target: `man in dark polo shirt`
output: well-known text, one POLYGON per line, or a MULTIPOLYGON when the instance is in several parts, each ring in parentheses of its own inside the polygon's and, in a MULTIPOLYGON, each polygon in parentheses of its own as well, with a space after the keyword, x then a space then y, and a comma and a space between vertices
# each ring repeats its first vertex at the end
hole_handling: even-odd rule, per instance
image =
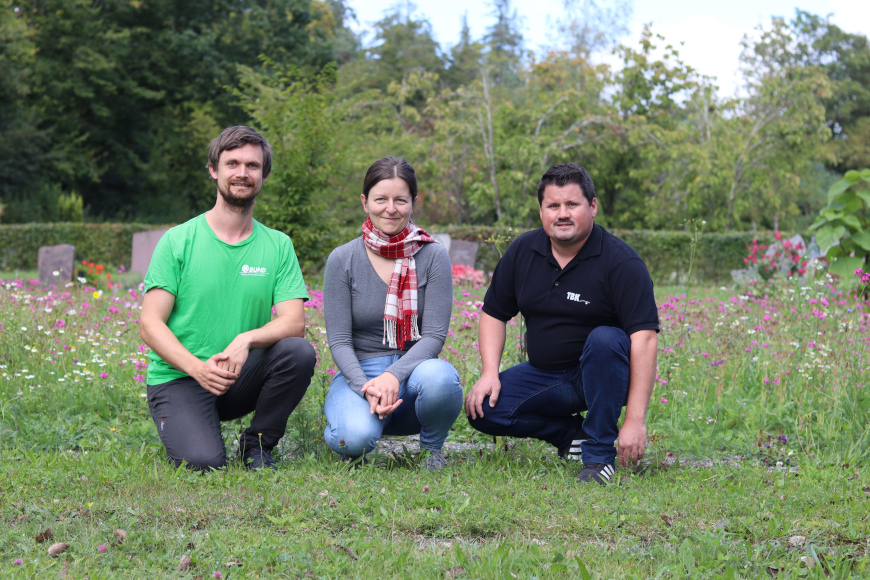
POLYGON ((592 180, 584 169, 571 163, 550 168, 541 179, 537 191, 543 228, 527 232, 513 241, 496 268, 484 301, 479 330, 482 375, 465 399, 465 409, 472 427, 490 435, 537 438, 552 443, 563 457, 582 448, 583 467, 577 479, 605 484, 614 473, 617 453, 622 467, 642 459, 646 442, 646 416, 656 370, 658 319, 652 282, 645 264, 631 247, 594 223, 598 205, 592 180), (506 323, 521 311, 526 321, 528 361, 498 373, 505 345, 506 323), (627 412, 621 429, 617 423, 624 406, 627 412), (613 445, 618 436, 618 451, 613 445))

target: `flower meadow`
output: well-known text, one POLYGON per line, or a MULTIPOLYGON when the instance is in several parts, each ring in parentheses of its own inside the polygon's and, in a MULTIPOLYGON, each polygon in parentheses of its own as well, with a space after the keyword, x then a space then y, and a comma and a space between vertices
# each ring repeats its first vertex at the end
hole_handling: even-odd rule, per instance
MULTIPOLYGON (((870 302, 866 300, 867 274, 858 270, 854 279, 835 282, 823 271, 813 279, 793 277, 739 287, 702 288, 666 287, 656 289, 661 326, 656 383, 649 414, 650 452, 713 459, 754 454, 766 460, 789 463, 812 457, 851 463, 867 457, 870 416, 870 367, 870 302)), ((115 445, 134 449, 159 444, 144 398, 149 349, 137 336, 142 287, 97 289, 84 281, 59 288, 41 287, 35 280, 12 279, 0 285, 0 434, 4 445, 27 449, 58 449, 88 452, 115 445)), ((323 320, 323 292, 313 287, 305 307, 307 337, 318 351, 318 365, 308 395, 292 417, 280 450, 328 453, 322 442, 322 404, 335 368, 330 355, 323 320)), ((441 355, 458 369, 467 391, 480 375, 477 330, 485 287, 479 286, 484 274, 461 273, 468 283, 456 286, 450 330, 441 355)), ((521 320, 510 320, 503 364, 523 361, 521 320)), ((471 431, 462 414, 448 440, 492 440, 471 431)), ((244 426, 235 422, 224 425, 228 445, 244 426)))
MULTIPOLYGON (((172 467, 164 457, 144 396, 149 350, 137 337, 142 288, 110 286, 101 291, 84 279, 62 288, 42 287, 33 280, 10 279, 0 283, 0 498, 0 578, 224 577, 539 578, 866 578, 870 560, 867 463, 870 402, 867 389, 870 304, 865 298, 870 277, 862 271, 837 283, 813 268, 816 279, 778 277, 729 288, 659 287, 656 294, 661 323, 657 376, 648 418, 650 444, 642 466, 617 472, 615 485, 579 488, 576 463, 560 461, 544 443, 490 438, 472 431, 462 414, 447 439, 449 466, 437 474, 420 469, 412 453, 418 443, 396 438, 367 465, 349 465, 332 454, 323 443, 323 401, 335 370, 324 329, 322 292, 314 285, 305 306, 306 332, 319 357, 312 385, 290 420, 279 449, 281 469, 251 474, 236 461, 219 473, 201 475, 172 467)), ((465 272, 455 291, 451 326, 441 356, 455 364, 468 390, 480 374, 477 331, 485 287, 474 287, 484 274, 465 272)), ((523 321, 509 321, 504 365, 522 362, 523 321)), ((227 445, 233 450, 245 419, 222 423, 227 445)))

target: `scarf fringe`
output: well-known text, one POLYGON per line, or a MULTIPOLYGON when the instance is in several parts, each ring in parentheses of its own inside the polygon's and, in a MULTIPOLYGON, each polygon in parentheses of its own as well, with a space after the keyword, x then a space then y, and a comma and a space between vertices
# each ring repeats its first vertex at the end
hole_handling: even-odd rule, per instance
MULTIPOLYGON (((394 349, 398 349, 398 342, 397 338, 400 332, 396 321, 384 318, 384 330, 382 343, 394 349)), ((409 340, 416 341, 421 339, 421 335, 418 326, 418 318, 416 314, 412 314, 409 318, 410 336, 403 340, 403 343, 409 340)))

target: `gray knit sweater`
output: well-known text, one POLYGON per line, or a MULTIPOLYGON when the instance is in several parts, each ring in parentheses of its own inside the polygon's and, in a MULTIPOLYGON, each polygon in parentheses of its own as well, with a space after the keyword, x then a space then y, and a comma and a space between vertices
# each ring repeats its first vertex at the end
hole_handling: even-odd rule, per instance
POLYGON ((451 266, 448 253, 439 243, 426 243, 415 256, 418 287, 418 324, 422 338, 418 341, 405 343, 405 351, 389 348, 383 341, 384 311, 388 286, 377 274, 367 254, 361 236, 333 250, 327 261, 324 278, 324 308, 327 336, 333 359, 352 389, 359 394, 368 379, 359 364, 360 360, 395 354, 403 355, 386 370, 403 382, 407 379, 419 363, 438 356, 446 338, 452 310, 453 292, 451 266))

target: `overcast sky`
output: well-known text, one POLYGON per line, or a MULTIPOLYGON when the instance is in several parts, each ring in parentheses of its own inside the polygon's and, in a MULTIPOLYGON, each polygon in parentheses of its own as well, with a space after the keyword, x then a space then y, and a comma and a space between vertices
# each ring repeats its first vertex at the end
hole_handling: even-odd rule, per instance
MULTIPOLYGON (((790 19, 798 8, 823 16, 833 14, 832 21, 846 31, 868 35, 870 31, 870 0, 804 0, 797 2, 790 0, 720 0, 716 2, 693 0, 635 0, 632 19, 628 27, 632 32, 622 41, 633 43, 638 39, 644 23, 653 22, 653 31, 661 34, 672 44, 685 42, 680 52, 685 62, 704 74, 717 77, 721 93, 730 94, 737 88, 740 40, 758 25, 770 21, 771 16, 783 16, 790 19)), ((416 15, 425 17, 431 23, 436 40, 446 49, 457 42, 463 13, 467 13, 473 37, 480 38, 492 21, 492 3, 488 0, 440 0, 416 2, 416 15)), ((514 0, 513 4, 522 20, 522 29, 528 48, 533 50, 555 43, 548 21, 552 23, 562 10, 563 0, 514 0)), ((347 0, 359 19, 356 31, 365 32, 393 6, 407 2, 392 0, 347 0)))

